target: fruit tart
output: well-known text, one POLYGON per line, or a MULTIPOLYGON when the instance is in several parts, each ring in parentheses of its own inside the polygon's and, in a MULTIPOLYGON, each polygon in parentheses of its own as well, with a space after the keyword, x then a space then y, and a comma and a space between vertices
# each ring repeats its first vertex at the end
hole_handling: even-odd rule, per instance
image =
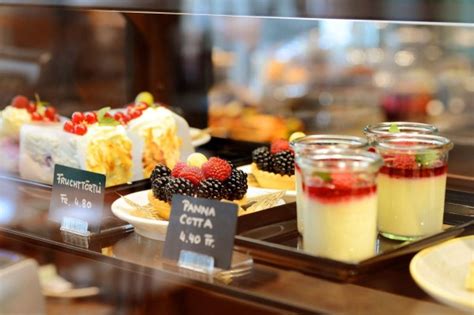
MULTIPOLYGON (((225 160, 217 157, 212 157, 208 159, 203 155, 199 153, 194 153, 189 156, 186 162, 179 162, 171 169, 162 163, 155 166, 150 179, 152 184, 152 188, 148 194, 148 198, 150 202, 159 216, 167 220, 169 219, 171 208, 171 200, 173 194, 178 194, 209 199, 231 201, 240 204, 244 203, 247 190, 247 174, 242 171, 235 168, 232 164, 225 160)), ((239 215, 244 213, 243 209, 239 209, 239 215)))
POLYGON ((55 108, 48 103, 41 101, 37 95, 35 100, 30 100, 26 97, 22 95, 18 95, 13 98, 10 105, 6 106, 4 110, 0 112, 0 149, 3 159, 0 165, 0 170, 11 172, 18 172, 19 147, 20 130, 23 125, 31 123, 42 124, 51 124, 59 122, 59 118, 55 108))
MULTIPOLYGON (((284 139, 272 141, 271 146, 263 146, 256 149, 252 152, 252 157, 251 172, 260 187, 285 190, 295 190, 295 164, 294 153, 289 144, 289 141, 284 139)), ((303 133, 297 132, 289 138, 291 139, 304 135, 303 133)))

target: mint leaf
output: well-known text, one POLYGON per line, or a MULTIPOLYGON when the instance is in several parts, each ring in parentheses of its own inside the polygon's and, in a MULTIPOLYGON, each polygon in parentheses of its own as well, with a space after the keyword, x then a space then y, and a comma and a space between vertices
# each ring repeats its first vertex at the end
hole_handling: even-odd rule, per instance
POLYGON ((330 173, 326 172, 316 172, 312 174, 319 177, 325 182, 329 182, 331 181, 331 177, 330 173))
POLYGON ((104 107, 100 109, 97 112, 97 119, 99 122, 104 119, 105 114, 111 110, 111 107, 104 107))
POLYGON ((434 151, 428 151, 428 152, 421 154, 417 154, 416 157, 416 162, 418 163, 422 166, 429 166, 431 165, 438 160, 438 154, 434 151))
POLYGON ((392 123, 390 126, 388 131, 391 133, 396 133, 400 132, 400 130, 397 125, 398 124, 392 123))
POLYGON ((120 125, 120 123, 114 119, 110 117, 104 117, 100 120, 98 120, 99 127, 100 126, 115 126, 120 125))

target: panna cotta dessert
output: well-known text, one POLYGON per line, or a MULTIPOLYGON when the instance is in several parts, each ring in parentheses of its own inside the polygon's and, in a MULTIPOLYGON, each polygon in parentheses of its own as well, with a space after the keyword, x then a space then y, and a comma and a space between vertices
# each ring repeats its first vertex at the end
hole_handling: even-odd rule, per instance
POLYGON ((364 128, 364 132, 371 146, 376 141, 378 137, 385 136, 396 133, 422 134, 434 135, 438 134, 438 129, 434 126, 429 124, 414 122, 384 122, 377 124, 373 125, 369 125, 364 128))
MULTIPOLYGON (((299 137, 295 136, 290 141, 290 147, 293 149, 295 156, 306 154, 311 154, 312 151, 325 148, 336 148, 359 149, 367 148, 367 140, 363 138, 353 136, 335 135, 313 135, 303 136, 305 135, 299 137)), ((303 207, 302 196, 302 189, 301 170, 295 160, 296 205, 297 207, 297 228, 299 233, 302 234, 304 227, 303 207)))
POLYGON ((445 193, 447 174, 447 164, 448 152, 452 147, 452 143, 447 138, 431 135, 397 134, 376 140, 375 144, 377 151, 384 157, 384 165, 381 169, 378 180, 379 195, 378 218, 378 227, 381 234, 389 239, 406 240, 415 239, 442 231, 445 193))
POLYGON ((373 256, 376 251, 377 223, 377 196, 376 177, 378 169, 382 164, 382 160, 377 154, 363 151, 336 149, 318 150, 310 154, 296 158, 301 170, 302 180, 302 195, 304 223, 303 236, 303 247, 305 251, 318 256, 351 263, 357 262, 373 256))

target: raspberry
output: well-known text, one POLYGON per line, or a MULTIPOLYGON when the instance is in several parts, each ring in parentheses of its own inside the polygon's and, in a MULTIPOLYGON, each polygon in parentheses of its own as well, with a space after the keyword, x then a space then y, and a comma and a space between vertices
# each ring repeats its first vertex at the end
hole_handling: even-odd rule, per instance
POLYGON ((25 96, 19 95, 17 96, 15 96, 12 101, 12 106, 16 108, 27 108, 29 104, 29 100, 25 96))
POLYGON ((187 164, 183 162, 178 162, 173 169, 171 173, 171 176, 175 177, 179 177, 179 175, 182 169, 187 166, 187 164))
POLYGON ((222 159, 215 157, 211 157, 207 162, 202 165, 202 170, 204 175, 206 179, 209 178, 213 178, 222 181, 226 180, 231 174, 232 168, 230 164, 226 161, 222 159))
POLYGON ((357 179, 351 174, 347 173, 333 173, 332 175, 331 173, 332 183, 337 187, 335 188, 344 189, 349 189, 354 188, 357 183, 357 179))
POLYGON ((184 178, 188 180, 195 185, 198 185, 204 178, 203 174, 200 168, 192 166, 185 166, 179 173, 179 178, 184 178))
POLYGON ((396 168, 407 169, 413 169, 417 168, 416 157, 413 155, 403 154, 399 154, 394 157, 392 164, 392 166, 396 168))
POLYGON ((289 142, 288 141, 283 139, 278 139, 280 140, 276 140, 271 143, 271 150, 270 150, 272 154, 275 154, 282 151, 290 150, 289 142))

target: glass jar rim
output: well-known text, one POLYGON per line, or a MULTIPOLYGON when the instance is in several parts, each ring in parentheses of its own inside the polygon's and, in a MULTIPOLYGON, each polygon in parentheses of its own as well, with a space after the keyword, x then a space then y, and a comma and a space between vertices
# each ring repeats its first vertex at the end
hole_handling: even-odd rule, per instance
POLYGON ((433 150, 448 151, 453 148, 453 143, 447 138, 436 135, 419 134, 401 133, 394 133, 392 134, 383 136, 374 141, 374 145, 376 149, 383 150, 397 151, 407 153, 417 151, 433 150), (413 145, 407 145, 407 141, 415 144, 413 145))
POLYGON ((316 169, 320 172, 348 172, 346 171, 355 172, 377 172, 383 164, 383 160, 379 154, 360 149, 330 148, 322 148, 300 156, 296 157, 297 163, 300 168, 310 167, 316 169), (340 160, 336 167, 327 165, 336 161, 336 160, 340 160))
POLYGON ((298 138, 290 142, 290 146, 295 150, 296 150, 308 147, 317 147, 326 148, 335 147, 356 149, 368 147, 368 143, 367 139, 361 137, 345 135, 333 135, 319 134, 317 135, 309 135, 298 138))
POLYGON ((416 122, 397 121, 395 122, 384 122, 376 124, 371 125, 367 125, 364 129, 364 134, 372 134, 379 135, 394 134, 389 131, 390 127, 394 124, 398 127, 401 133, 415 133, 417 132, 423 134, 436 134, 439 132, 438 128, 432 125, 424 123, 416 122), (409 130, 413 131, 404 131, 404 129, 409 130))

